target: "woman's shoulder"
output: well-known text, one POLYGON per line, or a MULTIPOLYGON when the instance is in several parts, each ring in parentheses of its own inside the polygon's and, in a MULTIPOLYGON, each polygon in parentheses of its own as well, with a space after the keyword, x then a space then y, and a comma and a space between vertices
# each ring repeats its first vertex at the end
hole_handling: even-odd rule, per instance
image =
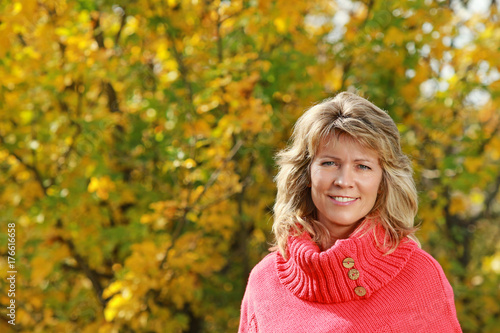
POLYGON ((453 294, 452 288, 440 263, 430 254, 423 249, 417 248, 406 265, 405 270, 406 272, 415 277, 421 282, 438 289, 445 291, 446 294, 453 294))
POLYGON ((429 273, 433 272, 440 275, 442 274, 444 275, 443 269, 441 265, 433 256, 423 249, 418 247, 414 252, 410 261, 409 262, 410 265, 414 265, 418 267, 423 271, 428 271, 429 273))
POLYGON ((254 279, 258 278, 263 275, 266 275, 273 271, 275 271, 275 264, 276 260, 277 252, 272 252, 268 254, 258 263, 254 267, 251 271, 250 275, 250 279, 254 279))
POLYGON ((277 252, 271 252, 264 257, 258 264, 254 266, 250 273, 247 287, 252 288, 258 288, 264 285, 269 285, 272 279, 277 279, 276 266, 276 260, 277 252))

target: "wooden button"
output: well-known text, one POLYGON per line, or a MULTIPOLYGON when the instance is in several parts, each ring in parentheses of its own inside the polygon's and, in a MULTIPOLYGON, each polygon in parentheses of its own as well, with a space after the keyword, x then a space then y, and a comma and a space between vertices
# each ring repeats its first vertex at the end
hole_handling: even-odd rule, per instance
POLYGON ((357 295, 361 297, 366 295, 366 289, 363 287, 359 286, 355 288, 354 291, 356 294, 357 295))
POLYGON ((359 277, 359 271, 356 269, 350 269, 348 273, 348 277, 352 280, 357 280, 359 277))
POLYGON ((348 257, 343 260, 343 266, 346 268, 352 268, 354 265, 354 261, 353 259, 348 257))

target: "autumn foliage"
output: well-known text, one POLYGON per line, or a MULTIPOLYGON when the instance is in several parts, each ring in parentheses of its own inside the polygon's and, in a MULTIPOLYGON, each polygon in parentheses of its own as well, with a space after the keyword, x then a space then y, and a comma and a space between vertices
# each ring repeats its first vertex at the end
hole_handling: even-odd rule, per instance
MULTIPOLYGON (((239 308, 249 270, 268 252, 275 187, 272 179, 276 171, 273 156, 286 143, 295 119, 313 103, 343 90, 356 91, 389 112, 399 126, 405 152, 412 158, 420 197, 419 236, 424 248, 439 260, 454 288, 459 319, 465 332, 495 332, 500 324, 500 207, 499 203, 500 175, 500 28, 497 2, 479 9, 473 2, 422 0, 405 1, 191 0, 13 0, 0 3, 0 188, 1 234, 5 236, 8 223, 16 222, 17 269, 16 326, 8 325, 6 316, 7 258, 0 258, 2 320, 0 330, 26 332, 236 332, 239 321, 239 308)), ((1 236, 0 253, 7 255, 7 239, 1 236)))

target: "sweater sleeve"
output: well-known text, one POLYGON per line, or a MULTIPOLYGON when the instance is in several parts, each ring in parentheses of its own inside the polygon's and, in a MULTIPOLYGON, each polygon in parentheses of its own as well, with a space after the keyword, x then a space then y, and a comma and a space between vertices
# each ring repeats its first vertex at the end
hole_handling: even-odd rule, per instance
POLYGON ((242 301, 241 308, 240 317, 240 321, 238 333, 257 333, 256 325, 255 320, 255 316, 251 308, 250 303, 249 297, 250 292, 248 286, 247 287, 242 301))
POLYGON ((244 333, 248 332, 248 302, 249 304, 248 297, 248 288, 246 288, 244 296, 242 302, 240 312, 240 320, 238 333, 244 333))
POLYGON ((452 288, 451 285, 447 279, 441 266, 438 266, 438 270, 439 270, 442 277, 443 287, 446 298, 447 305, 449 309, 449 317, 450 323, 453 327, 455 332, 462 332, 460 325, 458 321, 454 299, 454 293, 452 288))
POLYGON ((440 264, 429 254, 421 250, 416 254, 419 259, 421 277, 422 276, 428 277, 425 282, 428 285, 434 285, 435 287, 432 299, 427 299, 428 313, 429 317, 435 316, 434 321, 435 328, 439 326, 439 332, 450 332, 457 333, 462 332, 457 316, 454 299, 454 292, 440 264))
MULTIPOLYGON (((256 313, 255 312, 254 303, 260 303, 256 300, 259 296, 265 295, 264 286, 268 285, 269 277, 276 274, 274 270, 275 253, 270 253, 257 264, 252 270, 250 274, 241 306, 240 315, 239 333, 259 333, 256 313)), ((261 308, 262 304, 260 304, 261 308)))

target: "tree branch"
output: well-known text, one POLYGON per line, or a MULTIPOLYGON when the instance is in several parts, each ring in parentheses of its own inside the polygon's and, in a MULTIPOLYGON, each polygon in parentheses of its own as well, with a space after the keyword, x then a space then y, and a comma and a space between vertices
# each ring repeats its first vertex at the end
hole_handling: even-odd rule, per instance
MULTIPOLYGON (((72 240, 67 239, 63 239, 63 242, 68 246, 70 253, 75 259, 81 269, 86 277, 91 281, 96 296, 101 304, 102 308, 105 308, 108 300, 103 299, 102 295, 104 290, 99 280, 99 276, 95 271, 91 269, 84 258, 77 252, 74 244, 72 240)), ((62 223, 59 219, 57 224, 62 226, 62 223)))
POLYGON ((124 27, 126 22, 126 12, 124 7, 120 6, 120 7, 123 11, 119 14, 121 14, 121 18, 120 27, 118 31, 115 36, 114 43, 116 47, 119 43, 119 40, 124 27))
POLYGON ((95 41, 97 42, 98 46, 101 50, 105 48, 104 41, 104 37, 102 29, 100 25, 100 13, 97 13, 93 15, 91 19, 93 31, 95 41))
MULTIPOLYGON (((67 161, 70 155, 75 149, 76 142, 78 137, 82 132, 82 128, 80 124, 79 124, 70 117, 68 105, 64 102, 60 100, 61 109, 67 113, 69 118, 70 124, 76 128, 76 130, 72 137, 72 142, 68 148, 62 156, 63 161, 67 161)), ((83 93, 79 91, 80 84, 75 84, 75 90, 77 91, 78 97, 76 109, 76 115, 78 116, 80 113, 82 105, 83 93)), ((57 168, 57 175, 61 172, 63 167, 63 163, 58 163, 57 168)))
POLYGON ((108 108, 111 113, 120 112, 121 112, 119 105, 117 96, 116 91, 112 85, 112 84, 108 82, 104 82, 104 90, 108 98, 108 108))
POLYGON ((189 205, 184 208, 182 216, 176 226, 172 235, 171 243, 166 250, 163 258, 159 266, 161 270, 163 268, 167 260, 169 251, 174 247, 177 240, 180 236, 184 227, 187 223, 187 214, 194 210, 194 206, 199 202, 209 188, 214 184, 218 177, 220 173, 225 166, 235 155, 242 145, 242 141, 240 139, 233 147, 221 166, 214 171, 204 187, 203 190, 194 201, 192 205, 189 205))
POLYGON ((175 44, 175 38, 172 31, 172 29, 169 25, 167 30, 166 28, 166 34, 167 38, 170 42, 171 46, 171 49, 179 69, 185 88, 188 93, 188 99, 190 106, 190 111, 188 114, 188 120, 192 120, 192 112, 194 112, 194 93, 192 85, 188 78, 188 70, 186 66, 183 58, 175 44))
MULTIPOLYGON (((10 155, 11 155, 22 165, 33 173, 37 182, 41 188, 45 196, 47 195, 47 188, 43 183, 43 179, 40 172, 35 166, 30 164, 26 162, 16 153, 12 151, 11 151, 6 147, 4 148, 6 148, 10 155)), ((5 146, 5 141, 4 137, 0 134, 0 144, 4 145, 5 146)))
POLYGON ((228 162, 232 160, 237 152, 241 147, 243 143, 242 140, 238 140, 231 150, 221 166, 214 171, 211 175, 211 176, 205 185, 202 191, 195 200, 193 204, 193 205, 201 200, 201 199, 205 194, 210 187, 214 184, 218 177, 220 173, 227 164, 228 162))
MULTIPOLYGON (((209 208, 229 199, 233 196, 241 192, 242 191, 232 191, 225 195, 205 204, 197 207, 196 210, 201 212, 209 208)), ((251 182, 249 178, 242 182, 243 189, 247 187, 251 182)))
POLYGON ((482 213, 478 215, 475 219, 477 221, 484 218, 492 218, 493 214, 492 209, 493 204, 497 201, 495 200, 500 190, 500 174, 499 174, 496 179, 491 192, 486 196, 485 201, 485 208, 482 213))

